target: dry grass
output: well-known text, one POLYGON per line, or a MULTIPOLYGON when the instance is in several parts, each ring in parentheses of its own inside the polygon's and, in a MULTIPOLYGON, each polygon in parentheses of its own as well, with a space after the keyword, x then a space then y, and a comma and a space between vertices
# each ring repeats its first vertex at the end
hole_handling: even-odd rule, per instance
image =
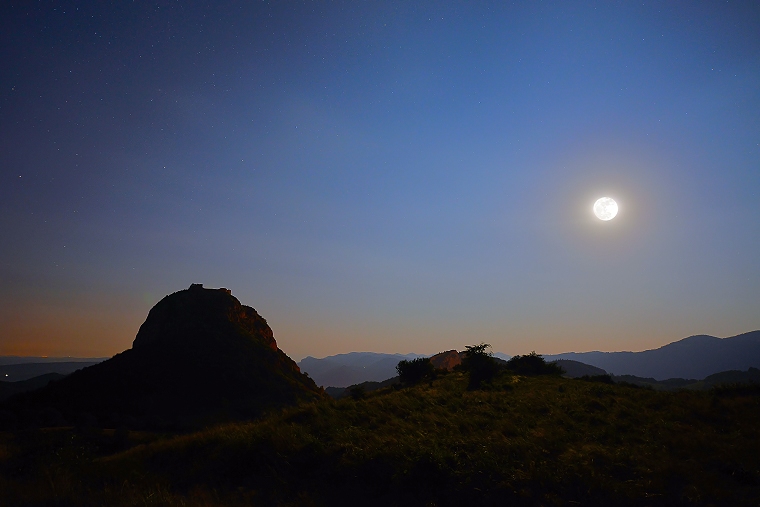
POLYGON ((361 400, 324 401, 283 411, 258 422, 223 425, 197 433, 167 438, 143 436, 142 445, 131 435, 131 449, 119 453, 108 447, 109 434, 82 435, 65 429, 55 438, 32 445, 17 435, 5 435, 0 441, 3 470, 0 489, 12 505, 330 505, 360 503, 364 505, 566 505, 575 501, 583 505, 760 505, 760 433, 755 422, 760 419, 760 396, 753 392, 663 392, 548 377, 501 377, 486 390, 468 391, 466 377, 452 373, 433 382, 402 390, 373 393, 361 400), (28 468, 17 475, 7 474, 22 452, 39 457, 28 459, 28 468), (62 456, 55 467, 39 467, 50 454, 62 456))

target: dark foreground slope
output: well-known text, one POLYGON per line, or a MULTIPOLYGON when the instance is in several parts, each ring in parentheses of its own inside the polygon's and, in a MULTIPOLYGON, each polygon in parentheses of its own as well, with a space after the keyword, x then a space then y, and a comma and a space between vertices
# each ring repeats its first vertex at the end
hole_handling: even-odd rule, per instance
MULTIPOLYGON (((468 391, 465 375, 454 372, 414 387, 373 393, 360 400, 323 401, 292 408, 252 423, 224 425, 197 433, 151 443, 116 454, 108 447, 116 435, 48 434, 27 439, 35 445, 45 438, 61 444, 49 444, 45 452, 63 457, 76 438, 78 448, 94 449, 85 460, 51 466, 42 451, 24 453, 21 434, 10 439, 0 470, 12 470, 30 454, 46 464, 11 483, 0 484, 0 504, 27 505, 57 498, 60 505, 296 505, 459 506, 463 505, 586 506, 755 506, 760 504, 760 431, 756 423, 760 415, 760 397, 755 387, 705 392, 670 393, 554 377, 514 377, 503 373, 488 390, 468 391)), ((134 443, 145 442, 145 435, 133 434, 134 443)))
POLYGON ((271 408, 319 398, 323 396, 317 387, 277 345, 270 327, 254 309, 243 305, 225 289, 211 290, 195 284, 188 289, 169 295, 156 304, 140 328, 131 348, 108 360, 81 370, 40 390, 16 396, 1 406, 7 421, 11 412, 19 426, 84 423, 110 427, 193 427, 216 421, 256 417, 271 408))

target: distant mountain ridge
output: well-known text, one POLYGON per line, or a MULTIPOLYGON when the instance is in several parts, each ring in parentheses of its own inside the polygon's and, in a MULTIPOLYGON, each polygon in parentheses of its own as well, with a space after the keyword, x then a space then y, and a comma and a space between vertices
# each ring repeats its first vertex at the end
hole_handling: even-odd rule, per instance
MULTIPOLYGON (((711 375, 728 371, 742 371, 760 367, 760 331, 754 331, 727 338, 721 338, 705 335, 698 335, 682 339, 655 349, 638 352, 571 352, 543 356, 547 362, 560 361, 560 366, 568 370, 569 376, 596 375, 603 373, 599 370, 618 376, 625 375, 662 380, 677 378, 686 379, 704 379, 711 375)), ((318 385, 342 388, 370 381, 380 382, 396 376, 395 367, 399 360, 432 356, 419 354, 387 354, 363 352, 334 355, 319 359, 308 357, 298 363, 301 369, 312 377, 318 385)), ((502 353, 494 353, 494 357, 505 360, 512 357, 502 353)), ((457 351, 446 351, 435 355, 450 354, 457 351)))
POLYGON ((9 355, 7 356, 0 356, 0 366, 15 365, 33 363, 59 363, 84 362, 94 364, 109 359, 108 357, 82 357, 60 356, 53 357, 43 356, 19 356, 9 355))
POLYGON ((391 354, 368 352, 353 352, 325 357, 320 359, 309 356, 297 363, 300 369, 311 377, 318 386, 345 387, 369 381, 381 382, 397 375, 395 367, 402 360, 408 360, 425 356, 418 354, 391 354))
POLYGON ((615 375, 630 375, 664 380, 672 378, 695 379, 702 379, 716 373, 734 370, 744 371, 751 367, 760 367, 760 331, 754 331, 727 338, 721 338, 705 335, 696 335, 676 341, 658 348, 639 352, 601 352, 597 351, 578 353, 574 352, 543 356, 548 361, 565 359, 577 361, 600 368, 615 375))
MULTIPOLYGON (((367 382, 382 382, 397 375, 396 366, 402 360, 411 360, 421 357, 442 358, 440 360, 452 365, 458 362, 452 357, 464 352, 448 351, 435 354, 396 354, 369 352, 353 352, 340 354, 319 358, 308 356, 298 362, 298 366, 314 380, 316 384, 325 387, 337 387, 342 388, 367 382), (447 359, 443 359, 444 354, 448 354, 447 359)), ((495 352, 494 357, 503 360, 508 360, 511 356, 495 352)), ((439 364, 434 361, 437 367, 444 367, 443 363, 439 364)))
POLYGON ((64 378, 64 375, 57 373, 48 373, 29 379, 13 382, 0 381, 0 401, 5 400, 16 394, 37 389, 44 387, 50 382, 64 378))
POLYGON ((12 364, 0 365, 0 381, 14 382, 23 381, 47 374, 54 373, 65 375, 72 373, 77 370, 91 366, 102 362, 102 360, 96 359, 87 361, 83 360, 79 361, 63 361, 41 362, 26 362, 18 364, 12 364))
POLYGON ((575 378, 585 376, 605 375, 607 372, 600 368, 580 362, 566 359, 560 359, 562 360, 548 361, 555 363, 563 369, 565 377, 575 378))

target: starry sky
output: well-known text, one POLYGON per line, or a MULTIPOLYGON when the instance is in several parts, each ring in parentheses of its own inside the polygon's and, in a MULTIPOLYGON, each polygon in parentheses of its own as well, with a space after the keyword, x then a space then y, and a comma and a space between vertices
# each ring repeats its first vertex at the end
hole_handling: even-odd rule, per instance
POLYGON ((432 353, 487 341, 503 353, 644 350, 698 333, 724 337, 760 328, 760 6, 757 2, 588 2, 292 1, 136 2, 78 1, 3 2, 0 8, 0 338, 0 354, 109 356, 128 348, 151 307, 164 296, 195 283, 226 288, 268 320, 280 347, 294 359, 355 351, 432 353), (595 219, 591 205, 601 195, 616 198, 621 212, 609 223, 595 219))

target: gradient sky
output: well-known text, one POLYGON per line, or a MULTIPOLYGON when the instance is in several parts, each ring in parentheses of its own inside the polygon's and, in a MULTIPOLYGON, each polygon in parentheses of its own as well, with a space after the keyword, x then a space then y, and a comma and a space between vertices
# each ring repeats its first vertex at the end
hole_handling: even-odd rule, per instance
POLYGON ((760 6, 757 2, 247 2, 10 1, 0 9, 0 354, 109 356, 128 348, 150 309, 162 297, 195 283, 226 288, 268 320, 280 347, 294 359, 355 351, 431 353, 486 341, 504 353, 642 350, 701 333, 724 337, 760 328, 760 6), (603 194, 617 199, 621 213, 609 223, 595 219, 590 209, 603 194))

